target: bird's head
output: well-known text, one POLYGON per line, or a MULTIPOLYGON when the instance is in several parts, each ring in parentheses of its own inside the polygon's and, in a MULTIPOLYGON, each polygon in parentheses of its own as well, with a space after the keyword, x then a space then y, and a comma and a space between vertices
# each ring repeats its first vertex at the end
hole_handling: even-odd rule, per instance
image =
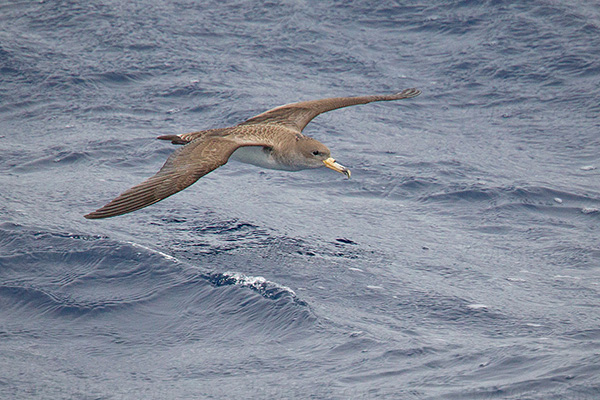
POLYGON ((344 173, 349 179, 351 175, 350 170, 336 162, 334 158, 331 157, 331 153, 328 147, 316 140, 308 137, 304 137, 297 141, 297 147, 304 159, 304 161, 309 168, 317 168, 325 166, 337 172, 344 173))

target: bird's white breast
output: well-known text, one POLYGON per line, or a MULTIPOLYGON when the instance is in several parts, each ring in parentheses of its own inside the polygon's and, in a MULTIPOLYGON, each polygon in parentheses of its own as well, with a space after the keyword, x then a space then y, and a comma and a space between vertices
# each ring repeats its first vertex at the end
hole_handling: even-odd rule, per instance
POLYGON ((238 148, 231 156, 230 159, 268 169, 287 170, 298 170, 288 165, 279 163, 272 155, 270 151, 262 146, 246 146, 238 148))

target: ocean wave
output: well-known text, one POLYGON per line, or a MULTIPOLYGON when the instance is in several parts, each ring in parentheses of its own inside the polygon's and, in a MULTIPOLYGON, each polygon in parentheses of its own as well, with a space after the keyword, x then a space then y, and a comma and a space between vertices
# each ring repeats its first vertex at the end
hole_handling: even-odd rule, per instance
POLYGON ((258 293, 263 297, 276 300, 283 297, 289 297, 293 302, 303 306, 307 306, 307 303, 300 299, 298 297, 294 291, 288 287, 267 280, 263 277, 258 276, 254 277, 234 272, 226 272, 222 273, 215 273, 208 275, 208 281, 217 286, 234 285, 249 288, 258 293))
POLYGON ((600 199, 592 196, 563 191, 541 186, 529 186, 527 187, 469 187, 421 196, 419 200, 424 203, 451 203, 455 205, 461 202, 468 203, 483 203, 483 207, 489 209, 513 209, 517 208, 559 213, 570 212, 585 214, 594 214, 600 205, 600 199))
POLYGON ((289 317, 290 321, 311 319, 312 314, 306 303, 290 288, 261 277, 253 277, 241 273, 212 271, 206 266, 196 266, 152 247, 134 242, 117 241, 106 236, 43 230, 16 224, 6 223, 0 225, 0 293, 5 313, 10 311, 40 316, 49 315, 60 317, 93 317, 98 314, 120 312, 130 313, 143 307, 154 307, 158 304, 164 304, 175 313, 183 312, 177 308, 182 295, 198 307, 231 310, 240 307, 240 313, 248 302, 255 304, 252 312, 253 318, 261 318, 261 311, 271 309, 264 302, 275 302, 278 306, 262 317, 269 319, 279 312, 277 319, 284 321, 289 317), (229 300, 223 303, 223 289, 227 289, 229 300))

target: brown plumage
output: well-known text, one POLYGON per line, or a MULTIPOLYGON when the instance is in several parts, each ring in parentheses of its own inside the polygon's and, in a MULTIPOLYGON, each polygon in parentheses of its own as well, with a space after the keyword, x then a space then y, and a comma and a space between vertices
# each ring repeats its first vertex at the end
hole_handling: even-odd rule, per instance
POLYGON ((185 134, 160 136, 159 139, 170 140, 175 144, 185 144, 169 157, 158 173, 145 181, 129 189, 101 208, 84 216, 89 219, 107 218, 131 212, 153 204, 186 188, 203 176, 226 163, 232 155, 240 161, 271 169, 298 170, 326 166, 350 177, 350 171, 331 158, 330 151, 326 146, 314 139, 304 136, 301 132, 308 123, 319 114, 339 108, 378 101, 387 101, 403 99, 418 96, 421 92, 416 89, 408 89, 396 94, 332 98, 294 103, 274 108, 233 127, 201 131, 185 134))

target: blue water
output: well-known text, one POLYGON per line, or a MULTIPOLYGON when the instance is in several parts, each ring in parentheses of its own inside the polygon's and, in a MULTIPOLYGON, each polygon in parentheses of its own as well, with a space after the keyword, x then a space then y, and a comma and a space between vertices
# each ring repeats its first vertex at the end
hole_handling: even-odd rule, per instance
POLYGON ((224 398, 399 399, 598 399, 600 392, 600 6, 594 1, 456 1, 402 2, 289 0, 284 2, 230 1, 4 1, 0 7, 0 399, 159 399, 224 398), (353 170, 351 181, 327 169, 296 172, 272 171, 232 162, 205 177, 190 188, 158 204, 122 217, 95 221, 82 218, 124 190, 155 173, 175 147, 154 137, 233 125, 270 108, 290 102, 335 96, 389 93, 416 86, 424 93, 415 99, 351 107, 318 116, 304 132, 328 144, 338 161, 353 170))

